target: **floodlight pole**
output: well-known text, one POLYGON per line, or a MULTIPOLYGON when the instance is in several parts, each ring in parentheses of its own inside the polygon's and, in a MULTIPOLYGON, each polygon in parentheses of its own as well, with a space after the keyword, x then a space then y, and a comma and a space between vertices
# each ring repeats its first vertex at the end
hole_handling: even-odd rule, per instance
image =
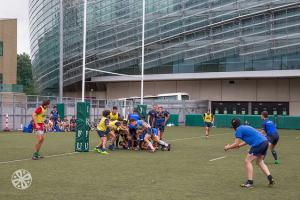
POLYGON ((59 49, 60 47, 59 52, 60 57, 59 64, 59 100, 62 104, 63 92, 63 0, 60 0, 60 32, 59 40, 60 42, 59 49))
POLYGON ((82 67, 82 102, 84 102, 85 94, 85 69, 86 61, 85 63, 86 53, 86 21, 87 15, 86 17, 87 13, 87 0, 84 0, 84 4, 83 17, 83 50, 82 67))
POLYGON ((142 54, 141 71, 141 104, 143 104, 144 92, 144 53, 145 37, 145 6, 146 8, 145 4, 145 0, 143 0, 142 11, 142 54))

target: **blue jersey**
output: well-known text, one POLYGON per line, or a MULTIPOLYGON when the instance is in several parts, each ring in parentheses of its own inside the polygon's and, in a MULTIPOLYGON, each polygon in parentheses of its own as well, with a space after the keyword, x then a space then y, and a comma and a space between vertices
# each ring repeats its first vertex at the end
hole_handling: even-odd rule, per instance
POLYGON ((244 125, 240 125, 236 130, 235 137, 240 139, 247 143, 249 146, 254 147, 259 145, 265 141, 267 141, 267 138, 264 136, 257 130, 250 126, 244 125))
POLYGON ((155 120, 155 123, 156 127, 164 126, 165 118, 169 116, 169 113, 166 111, 162 111, 164 112, 159 113, 158 112, 155 120))
POLYGON ((134 113, 130 113, 128 117, 128 120, 135 119, 133 120, 138 121, 140 119, 139 115, 134 113))
POLYGON ((158 129, 156 128, 150 128, 152 129, 149 128, 144 131, 143 132, 140 136, 140 140, 143 141, 147 133, 148 134, 152 136, 158 136, 158 129))
POLYGON ((157 112, 155 110, 151 110, 148 112, 148 116, 150 116, 150 120, 149 121, 151 126, 152 126, 154 122, 157 115, 157 112))
POLYGON ((263 121, 263 125, 262 129, 266 132, 267 136, 271 136, 279 134, 278 133, 274 123, 272 123, 274 122, 268 119, 266 119, 263 121))
POLYGON ((57 120, 59 114, 58 111, 52 110, 50 114, 51 114, 54 120, 57 120))
POLYGON ((143 128, 143 126, 145 122, 142 120, 137 120, 136 123, 136 127, 139 128, 143 128))

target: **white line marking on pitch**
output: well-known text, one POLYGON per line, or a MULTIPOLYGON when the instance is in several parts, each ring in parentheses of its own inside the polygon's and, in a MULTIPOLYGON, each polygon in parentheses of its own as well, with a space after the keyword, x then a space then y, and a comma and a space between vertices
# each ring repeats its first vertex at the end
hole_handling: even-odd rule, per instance
MULTIPOLYGON (((6 164, 18 162, 32 160, 32 158, 26 158, 24 159, 12 160, 8 161, 4 161, 0 162, 0 166, 2 164, 6 164)), ((70 152, 68 153, 58 154, 46 156, 44 156, 45 158, 58 157, 67 155, 71 155, 79 153, 80 152, 70 152)), ((206 136, 198 136, 198 137, 182 138, 170 140, 167 141, 176 141, 192 139, 203 138, 206 136)), ((231 133, 225 133, 223 134, 218 134, 209 136, 211 137, 218 136, 218 135, 222 135, 233 134, 231 133)), ((94 150, 89 150, 92 151, 94 150)))
POLYGON ((226 156, 222 156, 224 157, 220 157, 209 160, 210 162, 222 159, 226 158, 226 156))
MULTIPOLYGON (((183 138, 176 139, 170 140, 166 140, 168 141, 172 141, 170 142, 175 141, 186 140, 191 139, 204 138, 207 136, 197 136, 197 137, 183 138)), ((231 133, 225 133, 223 134, 219 134, 208 136, 211 137, 212 137, 220 135, 224 135, 233 134, 231 133)))
MULTIPOLYGON (((10 163, 19 162, 23 161, 32 160, 32 158, 28 158, 24 159, 21 159, 8 161, 4 161, 0 162, 0 164, 6 164, 10 163)), ((58 154, 54 155, 44 156, 46 158, 57 157, 62 156, 76 154, 80 152, 70 152, 72 153, 68 153, 58 154)))

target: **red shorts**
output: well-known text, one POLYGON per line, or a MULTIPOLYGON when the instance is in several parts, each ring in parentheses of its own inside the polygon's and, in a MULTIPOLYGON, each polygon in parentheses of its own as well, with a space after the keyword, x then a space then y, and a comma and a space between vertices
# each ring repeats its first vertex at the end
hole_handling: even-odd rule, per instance
POLYGON ((36 128, 36 126, 34 123, 34 130, 36 131, 41 130, 39 131, 44 131, 44 123, 38 123, 39 127, 40 128, 36 128))

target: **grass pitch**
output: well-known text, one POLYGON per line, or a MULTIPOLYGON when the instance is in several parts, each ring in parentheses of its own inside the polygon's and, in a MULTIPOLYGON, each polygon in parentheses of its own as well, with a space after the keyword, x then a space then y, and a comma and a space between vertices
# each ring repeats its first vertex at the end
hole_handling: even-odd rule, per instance
MULTIPOLYGON (((246 180, 243 160, 247 152, 248 147, 224 153, 223 148, 225 144, 233 142, 233 129, 212 129, 211 137, 207 139, 203 138, 204 132, 202 127, 168 127, 165 134, 166 140, 172 144, 172 149, 169 153, 160 151, 153 153, 119 150, 106 155, 101 155, 93 152, 85 153, 73 153, 75 140, 74 133, 50 133, 46 135, 46 140, 42 150, 43 156, 50 156, 38 161, 30 160, 35 142, 34 134, 12 133, 0 133, 0 200, 26 200, 39 199, 48 200, 61 199, 76 200, 113 199, 128 200, 136 199, 151 200, 175 199, 182 200, 186 199, 193 200, 229 200, 233 199, 286 200, 300 200, 300 131, 294 131, 280 130, 280 140, 277 149, 281 164, 274 166, 272 157, 269 151, 266 161, 277 183, 273 188, 267 187, 267 180, 258 167, 254 166, 254 181, 255 187, 251 189, 240 188, 239 184, 246 180), (13 187, 10 180, 13 172, 18 169, 25 169, 32 173, 33 181, 31 187, 26 190, 18 190, 13 187), (226 156, 222 159, 209 161, 209 160, 226 156)), ((90 135, 91 150, 98 142, 98 137, 93 131, 90 135)))

